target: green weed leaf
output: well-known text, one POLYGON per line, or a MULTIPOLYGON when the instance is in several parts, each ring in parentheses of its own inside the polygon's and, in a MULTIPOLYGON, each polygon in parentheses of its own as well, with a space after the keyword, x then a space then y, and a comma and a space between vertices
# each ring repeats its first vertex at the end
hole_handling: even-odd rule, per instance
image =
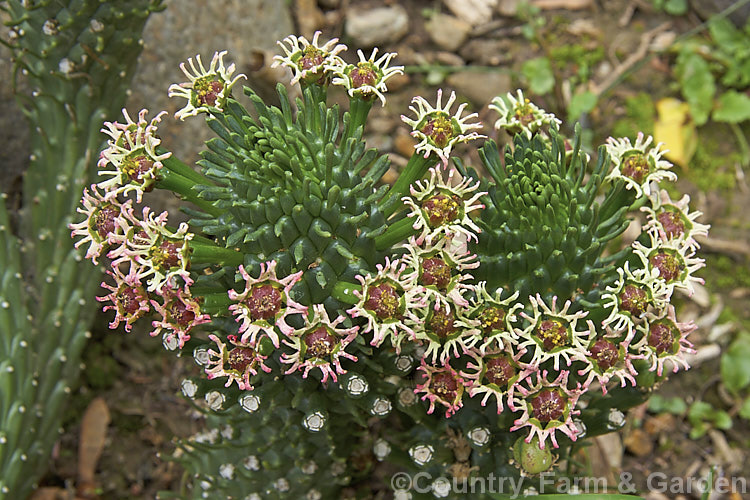
POLYGON ((550 61, 545 57, 530 59, 524 63, 522 67, 522 73, 527 80, 532 92, 538 95, 543 95, 551 91, 554 87, 555 80, 550 61))
POLYGON ((722 357, 720 368, 722 379, 727 389, 736 394, 742 389, 750 384, 750 333, 742 332, 734 341, 722 357))
POLYGON ((750 97, 743 93, 738 92, 734 90, 730 90, 722 94, 718 101, 712 116, 715 121, 731 123, 739 123, 750 119, 750 97))
POLYGON ((568 116, 569 120, 576 120, 584 113, 590 112, 596 106, 597 100, 597 96, 591 92, 587 91, 573 96, 568 107, 568 116))
POLYGON ((678 55, 676 69, 684 97, 690 106, 691 114, 697 126, 705 124, 713 107, 713 100, 716 90, 714 78, 706 61, 696 53, 686 48, 678 55))

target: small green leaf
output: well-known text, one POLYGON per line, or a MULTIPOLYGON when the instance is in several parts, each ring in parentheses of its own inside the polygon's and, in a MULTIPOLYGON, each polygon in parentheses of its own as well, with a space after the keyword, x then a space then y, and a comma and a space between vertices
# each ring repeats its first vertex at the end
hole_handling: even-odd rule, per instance
POLYGON ((666 398, 658 394, 656 394, 650 398, 648 407, 649 411, 656 413, 669 413, 677 415, 682 415, 686 413, 687 409, 687 405, 683 399, 679 397, 666 398))
POLYGON ((533 93, 540 95, 550 92, 554 87, 555 80, 550 61, 545 57, 530 59, 524 63, 522 67, 522 73, 527 80, 530 88, 533 93))
POLYGON ((750 333, 744 332, 737 336, 737 337, 724 354, 721 359, 720 366, 721 377, 727 389, 736 394, 742 389, 750 384, 750 333))
POLYGON ((714 120, 721 122, 734 123, 739 123, 750 119, 750 97, 743 93, 738 92, 734 90, 728 90, 718 99, 717 106, 714 111, 712 116, 714 120))
POLYGON ((576 120, 584 113, 588 113, 595 108, 597 101, 597 97, 594 93, 587 91, 582 93, 574 95, 571 100, 568 107, 568 118, 571 120, 576 120))
POLYGON ((685 49, 678 55, 676 70, 684 96, 690 106, 691 115, 698 126, 706 123, 713 105, 713 99, 716 91, 714 78, 707 63, 701 56, 689 49, 685 49))
POLYGON ((747 420, 750 420, 750 397, 749 397, 744 400, 744 401, 741 407, 740 408, 739 413, 740 417, 741 417, 747 420))
POLYGON ((664 4, 664 11, 670 15, 679 16, 686 14, 688 10, 688 5, 687 0, 667 0, 664 4))

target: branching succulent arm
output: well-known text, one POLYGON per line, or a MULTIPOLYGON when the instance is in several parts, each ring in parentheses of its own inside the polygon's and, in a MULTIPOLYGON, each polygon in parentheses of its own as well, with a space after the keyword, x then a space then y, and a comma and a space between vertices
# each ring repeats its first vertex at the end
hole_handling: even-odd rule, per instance
POLYGON ((267 106, 249 87, 243 89, 254 109, 253 115, 231 93, 232 80, 219 52, 208 70, 201 65, 173 95, 187 99, 189 109, 178 118, 202 114, 217 137, 207 142, 197 173, 161 148, 153 122, 107 125, 109 148, 123 155, 104 154, 102 165, 143 175, 113 175, 98 186, 105 194, 83 201, 106 212, 108 222, 91 259, 106 255, 112 263, 105 302, 125 328, 151 312, 153 331, 169 350, 190 351, 207 375, 183 381, 182 392, 209 413, 209 429, 182 446, 179 459, 194 477, 192 495, 222 495, 237 498, 333 498, 355 490, 380 462, 387 461, 412 472, 425 471, 434 479, 426 496, 448 497, 445 477, 514 476, 544 472, 581 437, 610 431, 622 425, 621 411, 645 399, 645 392, 665 370, 683 367, 693 323, 678 322, 671 300, 675 289, 691 290, 700 261, 694 236, 707 233, 683 199, 676 203, 656 188, 659 181, 675 177, 650 139, 612 140, 600 149, 593 168, 581 148, 578 128, 571 144, 558 131, 559 120, 517 94, 501 98, 494 107, 503 115, 496 124, 517 135, 502 155, 491 139, 479 150, 488 179, 449 156, 455 144, 482 138, 474 114, 463 116, 464 104, 452 115, 455 93, 444 104, 439 90, 435 107, 422 97, 414 98, 416 118, 404 118, 421 142, 395 185, 379 185, 389 161, 362 141, 367 112, 375 99, 384 99, 385 79, 401 70, 388 67, 392 53, 346 65, 336 39, 321 44, 318 33, 313 39, 287 37, 277 63, 290 68, 303 93, 294 106, 279 85, 280 107, 267 106), (122 195, 152 187, 172 190, 197 204, 188 225, 170 229, 166 215, 136 209, 122 195), (616 241, 641 207, 647 221, 640 239, 624 249, 616 241), (325 101, 328 92, 341 85, 350 98, 350 110, 342 115, 325 101))

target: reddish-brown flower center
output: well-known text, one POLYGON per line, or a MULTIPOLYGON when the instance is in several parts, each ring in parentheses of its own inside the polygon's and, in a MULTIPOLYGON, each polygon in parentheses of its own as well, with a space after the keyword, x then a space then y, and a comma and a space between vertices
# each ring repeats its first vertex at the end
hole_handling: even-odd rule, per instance
POLYGON ((668 238, 672 238, 679 237, 685 234, 686 225, 681 212, 676 209, 665 209, 655 216, 661 224, 668 238))
POLYGON ((154 161, 146 155, 142 154, 137 154, 135 155, 126 157, 123 161, 121 166, 122 170, 129 179, 134 182, 144 182, 143 176, 154 167, 154 161))
POLYGON ((655 349, 657 356, 666 353, 672 353, 674 348, 674 342, 679 335, 679 331, 675 332, 677 329, 674 325, 663 322, 658 322, 650 325, 649 330, 648 345, 655 349))
POLYGON ((560 420, 564 414, 567 402, 566 398, 556 390, 544 389, 531 399, 533 417, 543 423, 547 423, 553 420, 560 420))
POLYGON ((161 269, 169 269, 180 266, 181 259, 181 255, 184 245, 184 241, 178 241, 165 239, 157 246, 151 248, 151 259, 155 266, 161 269))
POLYGON ((422 273, 420 277, 421 284, 426 286, 433 285, 442 290, 446 290, 451 280, 451 267, 442 259, 438 257, 433 257, 422 260, 422 273))
POLYGON ((352 87, 357 88, 364 86, 369 86, 374 87, 377 82, 378 76, 373 68, 371 63, 367 62, 360 62, 352 71, 350 76, 352 83, 352 87))
POLYGON ((516 118, 522 125, 526 127, 535 120, 534 114, 532 109, 528 102, 526 104, 517 107, 514 114, 516 118))
POLYGON ((661 250, 658 250, 649 257, 649 262, 653 267, 658 269, 661 277, 668 283, 678 280, 684 268, 684 264, 679 256, 675 254, 661 250))
POLYGON ((595 361, 602 372, 607 370, 615 365, 619 357, 619 354, 617 348, 613 343, 603 339, 598 339, 590 349, 591 356, 595 361))
POLYGON ((320 66, 324 61, 324 56, 323 52, 319 49, 313 46, 307 46, 303 51, 302 57, 297 62, 298 67, 302 70, 308 70, 320 66))
POLYGON ((148 304, 147 296, 144 290, 140 287, 135 287, 124 284, 117 289, 115 298, 120 310, 123 315, 131 316, 137 313, 143 303, 148 304))
POLYGON ((565 322, 557 318, 543 319, 536 327, 535 330, 536 335, 542 342, 545 350, 550 351, 555 348, 566 345, 569 339, 568 328, 569 325, 565 322))
POLYGON ((307 354, 311 357, 322 358, 329 356, 332 354, 337 343, 337 339, 330 332, 326 327, 321 326, 304 335, 304 339, 307 354))
POLYGON ((254 366, 256 359, 256 353, 252 348, 244 346, 237 346, 229 351, 228 356, 227 363, 230 369, 234 370, 240 373, 244 373, 247 368, 254 366))
POLYGON ((387 319, 394 319, 400 317, 400 296, 398 290, 390 283, 384 282, 379 284, 370 286, 368 290, 367 300, 364 305, 364 309, 374 312, 377 317, 382 320, 387 319))
POLYGON ((166 307, 168 315, 167 320, 171 323, 175 324, 182 328, 186 328, 192 324, 195 319, 195 314, 184 301, 177 297, 174 297, 166 307))
POLYGON ((115 221, 121 212, 119 208, 111 204, 107 203, 99 207, 92 216, 92 223, 95 231, 102 240, 106 240, 108 236, 114 233, 116 229, 116 225, 115 221))
POLYGON ((621 173, 626 176, 632 179, 639 184, 643 183, 646 178, 649 174, 651 169, 651 166, 646 155, 639 153, 633 153, 622 159, 621 166, 621 173))
POLYGON ((449 372, 440 372, 432 375, 429 386, 432 393, 447 401, 453 400, 456 396, 459 386, 459 382, 453 374, 449 372))
POLYGON ((482 328, 484 333, 488 334, 496 330, 503 330, 505 326, 504 321, 507 313, 503 308, 495 306, 487 306, 479 314, 478 319, 482 328))
POLYGON ((506 356, 499 356, 485 359, 486 370, 484 375, 487 383, 491 383, 500 387, 506 387, 510 380, 516 373, 516 369, 506 356))
POLYGON ((197 103, 201 106, 216 106, 224 89, 224 83, 215 75, 210 75, 196 80, 193 84, 193 89, 196 94, 197 103))
POLYGON ((426 214, 428 223, 432 227, 438 227, 442 225, 456 220, 459 216, 460 202, 460 198, 454 195, 450 196, 444 193, 440 193, 425 200, 422 204, 422 208, 426 214))
POLYGON ((272 320, 281 309, 282 305, 282 292, 270 284, 261 284, 251 288, 250 292, 245 300, 246 305, 253 321, 260 320, 272 320))
POLYGON ((638 318, 645 313, 650 303, 649 296, 645 289, 637 285, 630 283, 626 283, 619 295, 620 307, 623 310, 631 314, 633 317, 638 318))
POLYGON ((452 310, 447 313, 444 307, 439 307, 437 310, 433 309, 429 315, 426 324, 427 328, 441 338, 445 338, 459 330, 454 324, 455 320, 455 314, 452 310))
POLYGON ((443 113, 441 113, 433 118, 428 119, 424 126, 419 130, 439 148, 443 148, 447 146, 454 135, 453 125, 449 116, 443 113))

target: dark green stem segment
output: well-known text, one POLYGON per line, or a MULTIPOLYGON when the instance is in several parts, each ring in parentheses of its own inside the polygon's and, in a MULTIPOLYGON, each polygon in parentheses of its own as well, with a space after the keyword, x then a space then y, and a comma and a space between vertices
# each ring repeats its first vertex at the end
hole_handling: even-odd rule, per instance
POLYGON ((340 302, 353 305, 359 302, 360 299, 353 293, 356 291, 361 291, 361 285, 343 281, 339 281, 333 288, 331 295, 340 302))
POLYGON ((371 98, 366 100, 358 97, 351 97, 350 100, 349 119, 345 133, 345 137, 351 137, 359 127, 363 127, 374 102, 371 98))
POLYGON ((212 293, 204 295, 201 310, 213 316, 220 313, 226 312, 228 307, 234 302, 231 300, 226 292, 221 293, 212 293))
POLYGON ((427 171, 429 164, 435 162, 432 153, 426 158, 422 155, 415 152, 412 156, 404 169, 401 173, 396 181, 380 202, 380 206, 385 208, 384 213, 387 218, 404 206, 400 204, 395 203, 385 204, 394 196, 398 196, 399 198, 405 194, 410 186, 412 184, 423 177, 427 171))
POLYGON ((181 198, 194 204, 203 211, 215 217, 219 216, 224 212, 212 204, 198 197, 194 187, 197 183, 193 180, 176 173, 168 169, 163 169, 160 173, 162 178, 157 182, 156 187, 167 190, 172 191, 181 197, 181 198))
POLYGON ((381 235, 375 238, 376 249, 379 251, 385 250, 417 233, 413 226, 414 223, 412 217, 405 217, 389 226, 387 230, 381 235))
POLYGON ((209 244, 197 241, 191 241, 189 245, 191 250, 191 254, 190 259, 192 263, 199 264, 213 264, 236 267, 244 263, 244 253, 232 249, 223 247, 213 244, 209 244))

